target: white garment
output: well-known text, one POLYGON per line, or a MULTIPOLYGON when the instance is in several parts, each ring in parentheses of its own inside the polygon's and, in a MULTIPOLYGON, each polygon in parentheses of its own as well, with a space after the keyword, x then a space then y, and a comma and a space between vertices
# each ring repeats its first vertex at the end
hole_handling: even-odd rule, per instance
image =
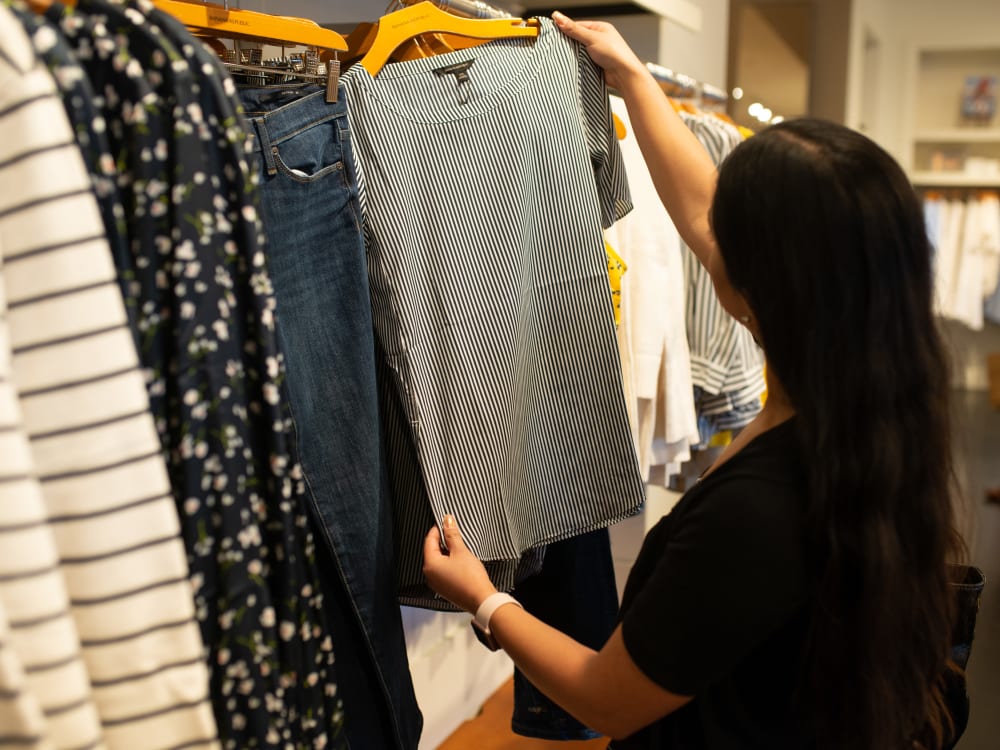
POLYGON ((993 192, 982 194, 979 200, 980 216, 979 222, 980 240, 980 246, 984 253, 983 296, 991 296, 1000 282, 1000 194, 993 192))
POLYGON ((939 240, 935 257, 935 299, 939 313, 946 317, 955 317, 954 306, 956 283, 961 255, 961 240, 965 209, 965 203, 957 199, 941 201, 939 240))
MULTIPOLYGON (((10 348, 6 317, 0 325, 0 449, 4 464, 0 481, 0 599, 10 628, 3 645, 12 649, 11 659, 22 665, 26 678, 16 687, 17 704, 8 708, 14 715, 6 727, 18 727, 17 738, 30 746, 68 749, 82 746, 106 749, 81 650, 80 639, 70 609, 69 598, 59 566, 59 554, 45 506, 11 374, 10 348)), ((0 308, 6 311, 6 296, 0 279, 0 308)))
POLYGON ((970 200, 966 205, 962 223, 957 267, 950 310, 951 317, 963 323, 973 330, 982 330, 984 325, 983 306, 985 295, 983 287, 985 272, 985 260, 989 249, 983 246, 983 238, 980 232, 980 207, 978 201, 970 200))
POLYGON ((938 315, 943 314, 943 283, 940 268, 943 261, 943 243, 945 234, 946 210, 946 202, 940 197, 935 195, 924 198, 923 210, 928 239, 931 245, 933 277, 933 302, 935 311, 938 315))
POLYGON ((16 738, 17 747, 27 750, 50 750, 53 746, 44 736, 45 720, 40 706, 29 689, 23 664, 11 641, 8 621, 2 598, 0 596, 0 696, 0 727, 7 738, 16 738))
POLYGON ((92 747, 131 750, 154 743, 159 747, 217 747, 217 731, 208 698, 208 678, 177 515, 102 221, 85 166, 50 74, 37 60, 20 24, 5 7, 0 11, 0 184, 18 188, 0 193, 0 448, 3 464, 0 490, 0 595, 10 629, 10 641, 27 674, 24 687, 39 704, 45 723, 32 735, 56 748, 92 747))
POLYGON ((936 236, 932 235, 931 240, 935 245, 935 302, 939 314, 961 322, 973 330, 981 330, 984 325, 984 303, 997 287, 1000 276, 1000 198, 994 193, 986 193, 964 200, 958 198, 944 201, 929 200, 924 215, 937 210, 939 215, 929 228, 932 233, 937 226, 936 236))
POLYGON ((658 463, 678 464, 690 459, 690 446, 698 441, 698 429, 693 394, 690 357, 685 324, 685 290, 680 238, 657 193, 633 132, 623 100, 612 96, 612 109, 625 126, 626 136, 619 143, 627 174, 634 207, 632 212, 606 231, 606 239, 629 267, 622 280, 622 314, 620 326, 629 353, 622 359, 627 394, 634 394, 636 442, 643 477, 648 480, 651 465, 658 463))

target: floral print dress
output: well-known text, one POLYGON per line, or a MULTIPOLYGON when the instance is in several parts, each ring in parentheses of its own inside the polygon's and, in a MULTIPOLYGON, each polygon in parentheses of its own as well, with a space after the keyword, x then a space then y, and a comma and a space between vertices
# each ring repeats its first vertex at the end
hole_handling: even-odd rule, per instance
POLYGON ((263 229, 256 211, 256 188, 248 175, 243 120, 234 88, 221 65, 207 65, 194 54, 197 41, 145 1, 80 0, 74 10, 53 3, 46 15, 68 42, 91 84, 94 105, 106 127, 107 147, 116 167, 115 186, 124 211, 125 259, 117 259, 155 419, 183 529, 196 609, 211 674, 211 694, 224 748, 345 748, 343 704, 337 692, 334 650, 317 564, 315 524, 307 509, 289 414, 279 395, 285 368, 274 328, 275 301, 265 262, 263 229))

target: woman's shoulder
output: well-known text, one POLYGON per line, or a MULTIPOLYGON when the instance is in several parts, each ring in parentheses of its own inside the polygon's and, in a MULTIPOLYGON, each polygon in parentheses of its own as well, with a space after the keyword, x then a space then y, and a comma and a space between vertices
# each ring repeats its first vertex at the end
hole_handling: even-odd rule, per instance
POLYGON ((764 537, 799 536, 806 508, 807 481, 795 426, 790 420, 758 436, 741 451, 689 490, 677 505, 670 521, 672 535, 690 529, 702 529, 711 534, 722 532, 739 533, 744 532, 759 533, 764 537))

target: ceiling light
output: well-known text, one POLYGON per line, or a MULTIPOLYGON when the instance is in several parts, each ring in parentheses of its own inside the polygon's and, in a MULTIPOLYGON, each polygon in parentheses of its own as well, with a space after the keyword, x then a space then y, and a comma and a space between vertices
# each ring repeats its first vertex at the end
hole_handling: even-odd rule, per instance
POLYGON ((759 113, 763 108, 762 104, 758 102, 754 102, 748 106, 748 113, 753 117, 757 117, 759 113))
POLYGON ((732 88, 732 98, 735 100, 739 100, 743 98, 744 93, 743 89, 739 87, 732 88))

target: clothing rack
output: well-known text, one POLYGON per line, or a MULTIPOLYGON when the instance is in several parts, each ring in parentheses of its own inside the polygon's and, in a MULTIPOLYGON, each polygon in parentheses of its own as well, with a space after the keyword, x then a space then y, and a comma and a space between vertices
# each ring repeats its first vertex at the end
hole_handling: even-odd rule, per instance
POLYGON ((723 89, 704 83, 700 84, 701 89, 700 93, 703 104, 721 106, 725 106, 728 101, 728 95, 723 89))
POLYGON ((652 62, 647 62, 646 67, 668 97, 679 100, 693 100, 697 103, 715 109, 725 106, 728 101, 728 96, 724 90, 710 84, 701 82, 691 77, 652 62))

